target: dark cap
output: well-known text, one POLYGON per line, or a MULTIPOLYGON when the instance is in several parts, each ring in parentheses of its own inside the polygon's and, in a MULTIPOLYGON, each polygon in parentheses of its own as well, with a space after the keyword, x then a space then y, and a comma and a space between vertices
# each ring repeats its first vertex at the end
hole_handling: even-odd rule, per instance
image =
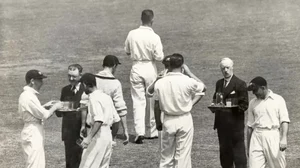
POLYGON ((257 87, 266 86, 267 86, 267 82, 263 77, 257 76, 259 77, 256 77, 250 81, 249 85, 247 89, 249 90, 247 91, 252 91, 256 89, 257 87))
POLYGON ((41 73, 39 70, 29 70, 26 74, 25 79, 28 84, 30 80, 33 79, 41 79, 46 78, 48 77, 41 73))
POLYGON ((116 65, 121 64, 116 56, 112 55, 109 55, 105 56, 105 57, 103 61, 103 66, 108 67, 112 67, 116 65))

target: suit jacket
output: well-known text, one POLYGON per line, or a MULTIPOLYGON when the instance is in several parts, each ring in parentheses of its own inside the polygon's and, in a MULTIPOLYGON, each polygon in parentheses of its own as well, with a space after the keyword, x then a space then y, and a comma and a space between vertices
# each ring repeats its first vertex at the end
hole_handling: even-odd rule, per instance
POLYGON ((224 112, 220 111, 215 113, 215 118, 214 129, 221 127, 226 127, 230 129, 244 129, 244 112, 247 110, 248 106, 248 94, 247 87, 245 82, 234 75, 233 75, 230 81, 227 86, 227 87, 224 88, 224 78, 217 81, 216 86, 215 92, 213 97, 215 100, 216 96, 216 93, 219 92, 223 93, 223 97, 224 105, 227 98, 233 98, 233 99, 238 106, 238 110, 232 111, 232 113, 224 112))
MULTIPOLYGON (((81 119, 81 113, 79 112, 70 112, 64 113, 60 112, 56 112, 56 114, 58 117, 62 117, 62 140, 64 141, 68 140, 75 141, 80 137, 81 119)), ((74 103, 74 108, 78 108, 80 105, 80 103, 81 97, 84 91, 84 88, 81 84, 79 89, 80 90, 75 93, 77 94, 75 94, 71 91, 72 85, 68 85, 64 87, 63 88, 61 92, 61 96, 60 100, 63 101, 73 101, 74 103)))

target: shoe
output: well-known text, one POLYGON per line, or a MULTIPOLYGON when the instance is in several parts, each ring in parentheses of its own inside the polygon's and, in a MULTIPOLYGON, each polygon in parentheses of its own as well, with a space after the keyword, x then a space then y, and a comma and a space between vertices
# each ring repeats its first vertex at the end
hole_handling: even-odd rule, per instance
POLYGON ((139 135, 139 137, 138 135, 135 139, 135 143, 138 144, 143 144, 143 142, 144 136, 139 135))
POLYGON ((153 136, 155 137, 146 137, 143 139, 158 139, 158 136, 153 136))

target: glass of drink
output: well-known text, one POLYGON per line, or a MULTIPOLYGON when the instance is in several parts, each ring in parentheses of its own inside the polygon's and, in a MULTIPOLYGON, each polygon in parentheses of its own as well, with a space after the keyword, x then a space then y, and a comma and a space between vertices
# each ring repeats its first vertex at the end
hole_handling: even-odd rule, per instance
POLYGON ((227 98, 226 101, 226 105, 227 107, 231 107, 232 106, 232 102, 231 98, 227 98))

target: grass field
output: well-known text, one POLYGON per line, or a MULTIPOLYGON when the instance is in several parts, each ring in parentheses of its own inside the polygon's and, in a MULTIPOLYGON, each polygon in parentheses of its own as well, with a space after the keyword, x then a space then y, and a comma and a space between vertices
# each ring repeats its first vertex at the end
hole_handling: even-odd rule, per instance
MULTIPOLYGON (((161 36, 165 54, 180 53, 185 56, 185 60, 195 74, 204 81, 208 88, 206 95, 193 109, 193 114, 195 130, 192 157, 193 168, 219 168, 219 158, 218 143, 216 132, 212 129, 214 117, 206 106, 210 104, 216 81, 222 77, 218 66, 219 60, 223 57, 231 57, 235 62, 234 71, 237 76, 248 82, 254 77, 259 75, 266 78, 271 89, 285 98, 289 110, 291 121, 288 140, 287 159, 289 168, 298 168, 300 164, 300 125, 300 98, 298 94, 300 87, 300 49, 299 45, 300 19, 300 2, 296 0, 253 0, 249 1, 243 0, 166 0, 162 1, 156 0, 97 0, 0 0, 0 94, 1 98, 0 105, 0 168, 21 168, 24 164, 24 159, 21 151, 20 140, 20 132, 23 126, 17 112, 17 105, 18 97, 25 83, 24 76, 27 70, 34 68, 40 70, 48 75, 41 92, 40 99, 42 103, 59 98, 61 88, 68 83, 66 72, 67 66, 72 63, 79 63, 84 67, 84 71, 94 73, 101 69, 102 57, 108 54, 118 55, 122 63, 118 70, 116 75, 123 84, 124 94, 128 108, 128 122, 130 134, 134 134, 129 82, 129 74, 131 62, 125 54, 123 48, 128 31, 139 26, 140 22, 140 14, 143 9, 150 8, 154 10, 155 14, 154 30, 161 36)), ((157 140, 150 140, 141 145, 130 143, 126 146, 121 145, 121 139, 118 148, 114 148, 111 164, 111 168, 147 168, 158 167, 159 159, 157 140)), ((45 146, 47 163, 47 168, 64 168, 64 148, 61 139, 61 120, 54 116, 45 122, 46 136, 46 142, 45 146)))

